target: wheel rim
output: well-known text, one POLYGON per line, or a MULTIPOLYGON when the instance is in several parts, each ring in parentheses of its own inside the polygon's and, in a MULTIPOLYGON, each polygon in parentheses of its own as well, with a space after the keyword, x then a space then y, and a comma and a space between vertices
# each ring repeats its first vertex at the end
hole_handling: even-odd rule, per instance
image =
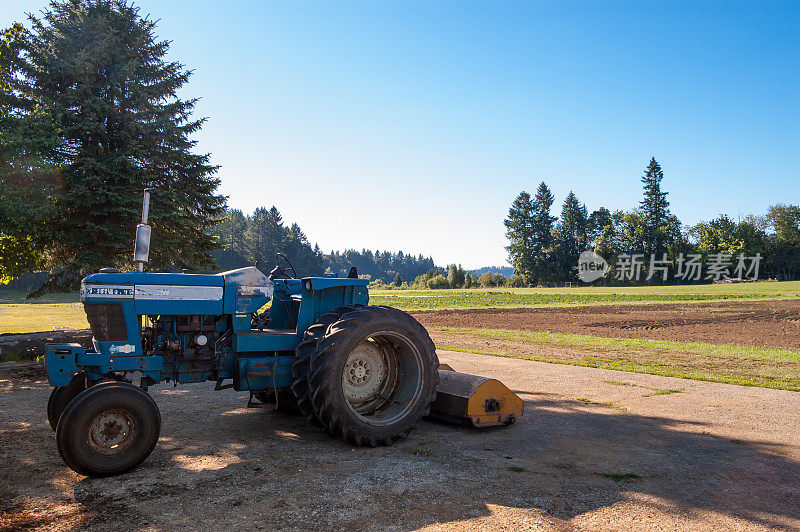
POLYGON ((89 424, 87 440, 90 446, 95 452, 105 455, 118 455, 127 451, 135 441, 138 430, 134 418, 124 411, 118 410, 103 411, 89 424))
POLYGON ((405 416, 415 405, 422 392, 422 377, 423 367, 421 354, 413 342, 403 335, 393 331, 382 331, 371 335, 357 344, 346 357, 342 373, 342 387, 346 404, 351 412, 361 421, 373 425, 388 425, 405 416))
POLYGON ((343 383, 345 396, 349 403, 358 411, 363 411, 365 405, 376 398, 381 391, 389 377, 389 363, 383 349, 376 342, 369 340, 364 340, 357 345, 349 355, 345 363, 345 369, 343 377, 343 383))

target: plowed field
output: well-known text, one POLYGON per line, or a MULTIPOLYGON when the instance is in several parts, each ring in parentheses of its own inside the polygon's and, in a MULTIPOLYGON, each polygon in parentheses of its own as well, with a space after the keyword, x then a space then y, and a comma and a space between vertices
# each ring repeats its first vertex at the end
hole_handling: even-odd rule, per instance
POLYGON ((642 338, 716 344, 734 344, 758 347, 775 347, 795 350, 800 348, 800 300, 782 300, 778 301, 735 301, 649 305, 645 304, 523 309, 469 309, 413 312, 414 316, 426 327, 454 327, 510 329, 577 334, 615 338, 642 338))

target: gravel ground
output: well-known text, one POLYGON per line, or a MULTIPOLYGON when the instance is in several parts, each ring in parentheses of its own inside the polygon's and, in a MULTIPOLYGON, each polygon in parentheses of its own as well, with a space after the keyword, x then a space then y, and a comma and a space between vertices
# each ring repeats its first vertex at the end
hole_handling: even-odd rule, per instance
POLYGON ((478 431, 425 421, 409 439, 390 448, 358 449, 338 441, 302 420, 262 409, 246 409, 247 394, 230 391, 214 392, 210 385, 151 388, 164 418, 160 443, 149 459, 136 471, 116 478, 91 480, 71 472, 61 463, 44 410, 50 389, 44 381, 0 373, 0 531, 20 528, 113 530, 228 529, 342 529, 407 530, 420 528, 469 530, 572 529, 800 529, 800 397, 799 393, 440 351, 441 360, 462 371, 500 378, 525 399, 526 414, 514 426, 478 431))

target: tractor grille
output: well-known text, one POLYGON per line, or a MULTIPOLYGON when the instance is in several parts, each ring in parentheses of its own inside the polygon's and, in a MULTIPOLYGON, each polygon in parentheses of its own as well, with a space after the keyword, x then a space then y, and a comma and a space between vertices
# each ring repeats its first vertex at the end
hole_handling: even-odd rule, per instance
POLYGON ((122 304, 120 303, 86 303, 84 306, 93 337, 99 342, 120 341, 128 340, 122 304))

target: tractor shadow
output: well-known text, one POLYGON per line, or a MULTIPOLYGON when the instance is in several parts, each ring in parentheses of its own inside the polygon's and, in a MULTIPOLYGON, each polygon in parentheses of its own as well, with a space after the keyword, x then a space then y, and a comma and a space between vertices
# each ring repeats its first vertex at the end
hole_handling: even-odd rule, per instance
POLYGON ((141 518, 142 526, 197 526, 201 515, 204 528, 221 529, 232 526, 255 529, 259 523, 278 528, 337 528, 410 530, 430 524, 461 521, 489 516, 499 507, 530 510, 553 527, 577 516, 630 499, 667 515, 691 516, 710 511, 764 527, 791 528, 800 524, 800 464, 787 455, 798 451, 763 441, 740 441, 709 434, 704 424, 640 416, 562 398, 542 397, 526 401, 524 417, 513 426, 479 431, 426 421, 406 440, 388 448, 360 449, 334 439, 304 420, 264 408, 246 409, 246 395, 229 393, 223 402, 191 390, 177 402, 162 394, 155 394, 163 415, 162 439, 151 457, 135 472, 110 479, 82 479, 75 488, 75 498, 86 507, 98 509, 107 504, 141 518))

